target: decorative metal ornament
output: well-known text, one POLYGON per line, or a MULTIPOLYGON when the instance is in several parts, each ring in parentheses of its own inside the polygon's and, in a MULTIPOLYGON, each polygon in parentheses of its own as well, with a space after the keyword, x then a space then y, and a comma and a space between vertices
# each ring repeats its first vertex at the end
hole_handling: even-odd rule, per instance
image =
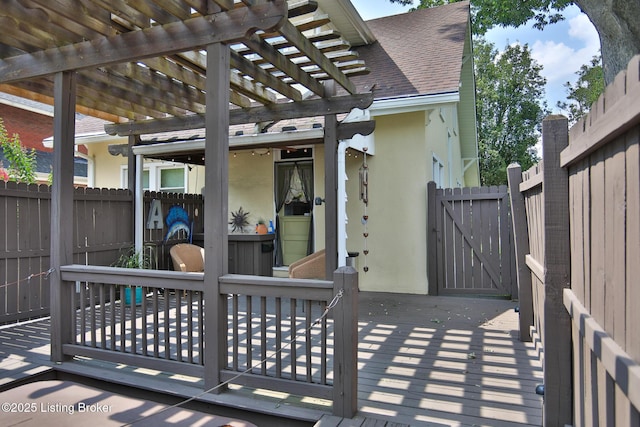
POLYGON ((364 265, 363 270, 366 274, 369 270, 367 260, 367 256, 369 252, 367 245, 367 239, 369 235, 368 228, 368 222, 369 216, 367 210, 368 206, 369 170, 367 163, 367 147, 363 147, 363 164, 359 170, 360 186, 360 198, 363 202, 364 210, 361 221, 363 225, 364 249, 363 248, 364 260, 364 265))

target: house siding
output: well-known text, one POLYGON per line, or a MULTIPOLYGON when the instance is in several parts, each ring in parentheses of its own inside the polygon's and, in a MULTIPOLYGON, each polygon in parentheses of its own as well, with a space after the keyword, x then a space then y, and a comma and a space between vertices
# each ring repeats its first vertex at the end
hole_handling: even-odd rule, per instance
POLYGON ((369 172, 368 236, 366 246, 370 251, 366 257, 363 252, 365 245, 361 220, 365 207, 359 199, 359 177, 358 170, 362 165, 362 156, 347 158, 348 230, 347 250, 360 253, 357 262, 360 275, 359 284, 361 290, 366 291, 412 293, 425 294, 428 288, 426 269, 426 230, 424 225, 426 216, 426 184, 430 177, 431 159, 430 148, 426 138, 424 111, 376 117, 375 146, 376 155, 368 158, 369 172), (365 265, 370 268, 366 274, 363 269, 365 265))
POLYGON ((464 50, 464 59, 462 63, 460 93, 460 102, 458 107, 461 147, 461 154, 463 158, 474 162, 466 169, 464 177, 464 185, 468 187, 480 186, 479 168, 478 161, 477 132, 475 94, 475 82, 471 37, 467 37, 465 41, 464 50))

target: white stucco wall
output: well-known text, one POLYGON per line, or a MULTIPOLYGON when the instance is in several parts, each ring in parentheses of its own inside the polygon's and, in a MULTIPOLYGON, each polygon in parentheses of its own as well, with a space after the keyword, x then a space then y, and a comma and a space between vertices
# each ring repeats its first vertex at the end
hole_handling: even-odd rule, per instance
POLYGON ((360 275, 359 287, 364 291, 424 294, 428 293, 427 262, 427 219, 426 188, 433 175, 432 161, 434 152, 444 163, 444 186, 464 184, 463 168, 460 151, 460 139, 456 130, 458 125, 455 104, 445 104, 430 110, 380 116, 376 116, 375 145, 375 156, 368 157, 369 173, 368 237, 366 245, 370 253, 365 257, 363 251, 365 246, 362 221, 365 206, 359 199, 359 169, 362 165, 362 156, 347 158, 348 225, 347 249, 359 253, 357 263, 360 275), (363 269, 365 264, 369 269, 367 273, 363 269))

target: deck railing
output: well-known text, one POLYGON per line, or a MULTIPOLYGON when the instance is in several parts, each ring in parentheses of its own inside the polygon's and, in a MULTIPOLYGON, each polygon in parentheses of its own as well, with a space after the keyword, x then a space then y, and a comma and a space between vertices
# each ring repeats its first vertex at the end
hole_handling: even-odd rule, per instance
POLYGON ((79 308, 71 313, 72 341, 63 345, 63 352, 68 355, 89 357, 112 362, 143 366, 154 369, 201 377, 204 373, 202 363, 203 339, 203 296, 204 282, 202 273, 185 273, 170 271, 130 269, 92 266, 73 265, 61 267, 62 279, 70 286, 74 287, 74 305, 79 308), (136 302, 136 288, 142 291, 143 296, 138 306, 136 302), (125 302, 125 294, 129 290, 129 303, 125 302))
POLYGON ((207 340, 217 340, 218 348, 227 348, 227 364, 220 372, 219 381, 331 400, 334 402, 334 414, 349 417, 355 413, 357 393, 357 274, 353 268, 347 267, 337 270, 332 281, 283 279, 257 276, 227 275, 219 278, 220 294, 228 300, 224 315, 228 320, 228 334, 207 334, 204 325, 205 315, 218 315, 212 311, 205 313, 206 292, 211 292, 212 287, 205 285, 204 274, 75 265, 61 267, 61 277, 66 286, 74 287, 72 306, 78 308, 71 313, 69 341, 61 345, 66 356, 80 356, 202 378, 208 368, 203 352, 214 345, 207 345, 207 340), (136 304, 135 289, 130 286, 143 290, 143 298, 136 304), (123 296, 130 290, 129 302, 123 296))

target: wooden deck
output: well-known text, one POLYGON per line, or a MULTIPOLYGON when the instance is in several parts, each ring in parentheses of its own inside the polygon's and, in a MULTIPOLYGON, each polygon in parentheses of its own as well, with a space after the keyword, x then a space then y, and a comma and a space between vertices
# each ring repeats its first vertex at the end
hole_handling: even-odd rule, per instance
MULTIPOLYGON (((295 418, 299 425, 311 425, 322 418, 320 426, 400 425, 451 426, 538 426, 542 424, 541 398, 534 393, 535 386, 542 382, 542 372, 534 346, 517 340, 518 329, 517 316, 513 309, 516 304, 506 300, 363 293, 360 297, 359 348, 359 413, 353 420, 339 420, 329 416, 331 402, 233 386, 227 392, 217 395, 206 395, 199 399, 203 402, 237 407, 239 413, 248 408, 280 417, 295 418)), ((0 329, 0 389, 48 370, 92 377, 172 395, 177 399, 201 392, 200 379, 166 374, 155 371, 79 358, 71 362, 56 366, 49 361, 49 320, 37 321, 0 329)))

